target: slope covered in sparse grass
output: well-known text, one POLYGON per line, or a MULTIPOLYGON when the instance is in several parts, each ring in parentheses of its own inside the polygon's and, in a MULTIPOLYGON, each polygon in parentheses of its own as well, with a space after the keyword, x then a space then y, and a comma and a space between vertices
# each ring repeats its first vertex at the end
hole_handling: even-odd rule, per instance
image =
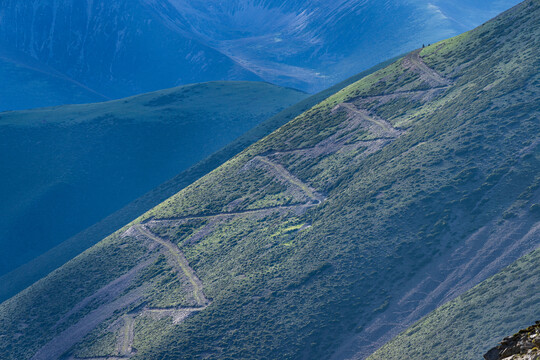
MULTIPOLYGON (((221 148, 255 126, 287 107, 308 96, 301 92, 264 83, 242 82, 215 82, 191 85, 109 102, 0 113, 0 170, 3 175, 0 181, 0 245, 3 251, 0 257, 0 274, 6 273, 98 221, 221 148)), ((120 223, 100 237, 106 236, 124 223, 120 223)))
POLYGON ((540 200, 539 81, 539 1, 527 1, 487 24, 462 36, 416 51, 329 97, 158 206, 0 306, 0 350, 10 359, 45 358, 51 345, 61 343, 67 329, 79 329, 79 345, 55 348, 73 358, 117 356, 127 326, 117 325, 124 314, 135 314, 131 359, 346 358, 364 358, 391 336, 447 300, 459 295, 539 245, 537 207, 540 200), (158 306, 168 309, 188 308, 194 287, 174 277, 174 263, 171 259, 160 260, 157 252, 166 250, 150 241, 154 236, 176 245, 201 283, 211 304, 181 321, 142 315, 158 306), (96 327, 88 326, 101 311, 116 310, 96 327), (124 280, 122 291, 112 291, 120 280, 124 280), (142 226, 151 232, 151 237, 136 230, 142 226))
POLYGON ((203 176, 207 174, 246 148, 310 108, 349 85, 391 63, 397 59, 391 59, 356 75, 321 92, 304 99, 262 122, 216 152, 152 190, 110 215, 31 261, 0 277, 0 303, 22 290, 90 247, 117 229, 173 195, 203 176))
POLYGON ((479 359, 502 339, 524 328, 537 318, 540 311, 540 249, 524 257, 453 301, 442 306, 408 329, 371 356, 368 360, 419 359, 479 359))

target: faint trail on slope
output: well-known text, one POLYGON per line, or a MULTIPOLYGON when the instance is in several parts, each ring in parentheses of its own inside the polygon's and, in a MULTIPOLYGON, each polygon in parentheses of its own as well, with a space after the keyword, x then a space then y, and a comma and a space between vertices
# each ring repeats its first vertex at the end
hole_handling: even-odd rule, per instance
POLYGON ((402 62, 404 68, 420 75, 420 78, 431 86, 433 87, 442 86, 448 86, 452 84, 452 82, 444 77, 436 71, 428 66, 425 63, 420 56, 421 49, 414 51, 405 57, 402 62))
POLYGON ((102 357, 87 357, 83 358, 69 357, 69 359, 67 360, 125 360, 129 358, 130 357, 123 357, 125 356, 120 357, 116 356, 104 356, 102 357))
POLYGON ((368 111, 362 109, 358 109, 351 103, 346 102, 336 106, 334 109, 337 110, 343 108, 360 122, 367 122, 369 130, 372 132, 379 135, 388 137, 395 138, 401 135, 403 131, 395 129, 390 123, 382 119, 370 114, 368 111), (376 126, 369 126, 371 124, 376 126))
POLYGON ((317 157, 344 151, 347 152, 355 151, 361 148, 366 148, 367 153, 373 153, 375 148, 377 151, 396 138, 390 137, 378 137, 372 140, 358 140, 350 144, 346 144, 350 138, 349 136, 345 136, 340 139, 333 142, 331 141, 324 141, 312 147, 297 148, 275 152, 267 156, 275 157, 292 154, 299 156, 310 157, 317 157))
POLYGON ((100 324, 115 314, 115 312, 124 308, 134 303, 140 299, 143 291, 139 288, 121 297, 116 300, 101 306, 97 309, 85 316, 76 323, 58 335, 39 350, 30 360, 56 360, 84 338, 89 333, 100 324))
POLYGON ((179 308, 166 308, 162 309, 152 308, 145 309, 139 316, 148 316, 155 319, 161 319, 167 317, 172 318, 175 325, 180 323, 192 314, 206 309, 208 305, 203 307, 179 308))
POLYGON ((315 189, 293 175, 281 165, 270 160, 268 157, 259 155, 253 158, 250 162, 258 165, 265 168, 273 174, 279 179, 287 183, 294 188, 295 188, 302 192, 312 201, 316 204, 319 204, 326 199, 322 194, 318 193, 315 189))
POLYGON ((358 99, 367 100, 374 100, 384 98, 394 98, 408 96, 413 97, 417 97, 421 98, 428 94, 440 92, 446 89, 450 88, 450 85, 444 85, 438 86, 431 87, 427 89, 417 90, 411 90, 395 91, 387 94, 373 95, 361 95, 352 99, 354 100, 358 99))
POLYGON ((203 291, 203 285, 201 281, 190 266, 185 256, 176 245, 167 240, 161 238, 153 233, 143 224, 139 224, 134 227, 145 236, 167 248, 167 250, 171 253, 190 282, 193 287, 194 296, 199 306, 206 306, 209 302, 203 291))
POLYGON ((123 356, 127 356, 132 355, 133 351, 132 347, 134 335, 134 329, 135 317, 131 314, 127 314, 123 316, 124 325, 124 329, 120 338, 119 344, 118 353, 123 356))
POLYGON ((289 211, 296 210, 300 208, 309 208, 319 205, 317 204, 297 204, 295 205, 272 206, 255 209, 240 210, 233 212, 227 212, 203 215, 172 217, 153 219, 149 219, 142 223, 145 225, 160 224, 164 224, 168 222, 172 225, 179 224, 195 220, 218 218, 231 218, 243 216, 248 216, 268 214, 272 213, 274 211, 289 211))
POLYGON ((104 302, 110 301, 114 299, 127 289, 133 279, 140 270, 149 265, 152 260, 151 259, 139 264, 125 274, 106 285, 93 294, 87 297, 78 303, 59 320, 53 327, 53 330, 69 319, 69 317, 80 311, 93 302, 97 300, 104 302))

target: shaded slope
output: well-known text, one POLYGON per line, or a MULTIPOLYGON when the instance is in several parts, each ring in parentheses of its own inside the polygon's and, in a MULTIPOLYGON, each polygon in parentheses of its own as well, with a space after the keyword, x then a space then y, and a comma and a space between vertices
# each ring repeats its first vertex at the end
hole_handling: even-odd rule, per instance
MULTIPOLYGON (((1 348, 9 359, 28 359, 63 331, 52 326, 78 303, 132 270, 148 253, 143 238, 122 236, 131 226, 153 224, 152 233, 177 245, 201 281, 211 305, 179 324, 153 319, 142 319, 135 327, 133 347, 138 350, 132 359, 220 358, 362 358, 400 328, 384 320, 390 315, 413 322, 447 299, 458 295, 538 245, 535 205, 540 201, 539 179, 538 66, 538 20, 540 3, 528 1, 475 31, 413 53, 335 94, 239 154, 234 158, 0 306, 1 348), (401 314, 393 311, 411 291, 416 295, 401 314), (430 285, 426 274, 434 273, 444 286, 430 285), (509 235, 501 244, 490 228, 509 235), (507 243, 522 243, 515 251, 506 252, 507 243), (455 269, 468 268, 467 277, 456 276, 455 269), (463 247, 471 250, 466 256, 454 257, 463 247), (324 197, 320 203, 312 201, 314 192, 324 197), (481 270, 474 266, 478 258, 484 260, 481 270), (494 245, 487 250, 481 247, 487 241, 494 245), (301 205, 310 204, 309 209, 295 210, 301 205), (278 166, 269 166, 261 157, 278 166), (422 66, 409 66, 420 61, 422 66)), ((82 342, 68 351, 68 357, 115 356, 117 336, 113 316, 90 332, 82 342)), ((144 302, 173 306, 180 300, 172 278, 163 281, 158 259, 133 286, 147 289, 144 302)), ((83 318, 81 314, 71 316, 74 323, 83 318)), ((126 308, 114 315, 128 314, 132 309, 126 308)))
POLYGON ((540 312, 540 249, 521 259, 456 299, 442 306, 408 329, 371 356, 369 359, 383 359, 387 360, 409 358, 414 359, 479 359, 499 341, 510 334, 513 334, 530 324, 532 319, 536 318, 540 312))
MULTIPOLYGON (((136 1, 119 0, 109 1, 100 0, 30 1, 23 3, 11 0, 1 0, 0 45, 27 55, 43 65, 50 67, 96 91, 112 98, 119 98, 186 84, 217 80, 261 80, 260 78, 225 55, 198 41, 190 35, 174 29, 168 21, 161 19, 147 1, 140 0, 136 1)), ((165 5, 168 1, 157 1, 165 5)))
POLYGON ((56 71, 23 54, 11 52, 0 48, 0 75, 3 85, 0 89, 0 111, 24 109, 59 105, 70 103, 85 103, 109 100, 105 96, 91 90, 56 71))
POLYGON ((3 200, 0 206, 0 243, 3 249, 0 259, 0 273, 4 273, 29 260, 89 226, 212 153, 264 120, 305 97, 304 93, 264 83, 235 82, 218 82, 180 87, 112 102, 41 109, 29 111, 0 113, 1 170, 3 174, 0 189, 0 196, 3 200))
POLYGON ((162 202, 182 189, 213 170, 246 148, 318 103, 342 89, 369 74, 392 63, 395 58, 354 76, 326 90, 311 96, 286 109, 255 127, 215 153, 134 201, 97 223, 35 259, 5 275, 0 278, 0 303, 35 282, 130 221, 162 202))

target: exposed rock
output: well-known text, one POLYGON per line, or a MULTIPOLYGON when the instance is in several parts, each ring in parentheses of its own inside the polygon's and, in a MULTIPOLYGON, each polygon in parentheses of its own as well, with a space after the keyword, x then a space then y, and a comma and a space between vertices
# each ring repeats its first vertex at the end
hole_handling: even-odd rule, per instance
POLYGON ((535 325, 523 330, 521 330, 513 336, 504 338, 500 345, 492 349, 486 354, 484 355, 484 359, 489 360, 540 360, 540 321, 537 321, 535 325))

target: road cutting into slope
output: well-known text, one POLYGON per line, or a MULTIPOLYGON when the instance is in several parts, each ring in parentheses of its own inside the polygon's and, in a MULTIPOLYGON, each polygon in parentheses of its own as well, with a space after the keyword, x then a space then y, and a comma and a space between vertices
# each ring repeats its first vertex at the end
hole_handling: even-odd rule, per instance
POLYGON ((140 225, 135 225, 136 229, 146 237, 156 242, 165 247, 174 258, 193 287, 193 293, 198 305, 202 307, 208 304, 209 302, 204 293, 202 283, 190 266, 185 256, 176 245, 160 237, 149 231, 145 225, 139 224, 140 225))
POLYGON ((119 342, 119 347, 118 351, 120 355, 124 356, 128 356, 133 353, 132 348, 134 333, 134 329, 135 319, 132 314, 128 314, 123 316, 124 328, 123 333, 121 338, 119 342))
POLYGON ((420 75, 420 78, 427 83, 432 87, 440 87, 452 85, 451 81, 440 74, 435 70, 429 67, 423 60, 420 55, 422 49, 417 50, 412 52, 403 59, 402 64, 404 68, 420 75))
POLYGON ((366 110, 358 109, 351 103, 346 102, 338 105, 335 109, 344 108, 348 112, 354 116, 357 116, 360 121, 366 121, 371 123, 377 126, 382 132, 376 133, 383 136, 397 137, 403 132, 396 129, 391 124, 384 120, 368 113, 366 110))
POLYGON ((288 183, 293 187, 299 188, 310 199, 317 204, 319 204, 326 199, 322 194, 319 193, 313 188, 293 175, 280 164, 277 163, 270 160, 268 157, 258 155, 251 161, 260 162, 275 176, 280 179, 288 183))

